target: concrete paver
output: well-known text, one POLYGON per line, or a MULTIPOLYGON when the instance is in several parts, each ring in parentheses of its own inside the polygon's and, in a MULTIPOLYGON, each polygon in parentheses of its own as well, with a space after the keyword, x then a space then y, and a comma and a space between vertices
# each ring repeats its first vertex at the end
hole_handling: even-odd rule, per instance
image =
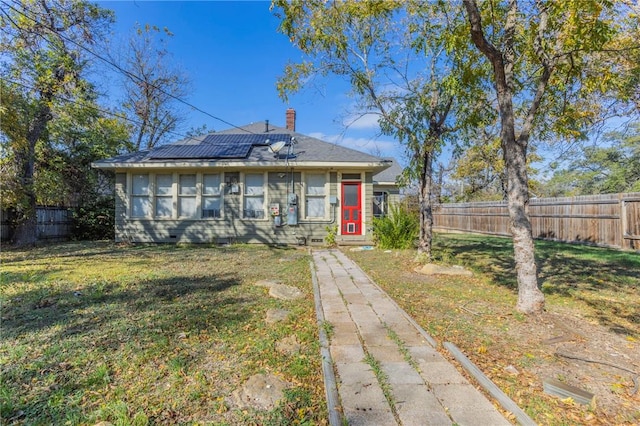
POLYGON ((313 255, 324 320, 333 326, 329 336, 329 350, 334 364, 339 395, 344 420, 350 425, 510 425, 489 400, 466 380, 459 371, 431 346, 424 331, 416 327, 405 312, 354 263, 338 250, 314 250, 313 255))

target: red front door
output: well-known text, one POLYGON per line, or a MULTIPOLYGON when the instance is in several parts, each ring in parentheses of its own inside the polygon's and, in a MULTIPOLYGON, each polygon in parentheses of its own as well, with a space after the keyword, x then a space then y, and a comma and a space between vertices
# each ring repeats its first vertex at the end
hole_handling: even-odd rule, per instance
POLYGON ((341 202, 342 218, 342 235, 356 234, 360 235, 361 233, 362 220, 361 207, 361 182, 342 182, 342 198, 341 202))

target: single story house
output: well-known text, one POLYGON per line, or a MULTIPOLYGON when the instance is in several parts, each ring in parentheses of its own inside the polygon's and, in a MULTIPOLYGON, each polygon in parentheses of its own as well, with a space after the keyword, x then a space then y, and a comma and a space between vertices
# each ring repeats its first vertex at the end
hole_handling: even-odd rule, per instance
POLYGON ((295 132, 295 110, 287 109, 285 128, 271 126, 268 121, 187 139, 141 151, 94 162, 92 167, 115 171, 116 212, 115 227, 115 241, 215 243, 239 242, 277 244, 326 244, 328 235, 340 243, 367 244, 371 242, 372 217, 385 214, 387 204, 397 199, 399 193, 393 174, 400 169, 394 161, 343 147, 295 132))

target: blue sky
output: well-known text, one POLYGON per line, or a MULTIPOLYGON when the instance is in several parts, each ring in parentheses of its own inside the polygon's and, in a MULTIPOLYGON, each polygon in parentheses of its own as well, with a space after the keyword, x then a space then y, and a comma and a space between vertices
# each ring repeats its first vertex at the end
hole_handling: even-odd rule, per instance
MULTIPOLYGON (((191 93, 185 98, 188 102, 212 115, 239 126, 253 122, 263 122, 268 119, 273 125, 284 126, 286 108, 291 107, 297 111, 296 131, 365 152, 395 157, 403 163, 402 151, 390 137, 380 136, 378 127, 374 120, 361 120, 347 127, 346 115, 353 102, 349 97, 349 84, 337 78, 321 79, 316 85, 290 97, 289 104, 277 97, 276 82, 288 61, 299 62, 302 58, 301 52, 292 46, 286 36, 277 32, 279 20, 269 11, 270 1, 209 1, 175 2, 139 1, 106 1, 99 4, 115 12, 116 18, 112 36, 114 44, 125 42, 136 23, 166 27, 175 35, 169 39, 168 47, 176 64, 182 69, 192 82, 191 93)), ((182 131, 205 124, 211 129, 222 130, 231 127, 197 111, 191 111, 182 131)), ((113 78, 108 84, 112 102, 116 102, 120 93, 113 78)))

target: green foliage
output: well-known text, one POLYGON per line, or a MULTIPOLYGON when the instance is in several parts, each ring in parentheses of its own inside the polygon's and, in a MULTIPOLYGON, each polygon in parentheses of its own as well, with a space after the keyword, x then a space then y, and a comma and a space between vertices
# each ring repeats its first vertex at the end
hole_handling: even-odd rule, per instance
MULTIPOLYGON (((60 149, 49 144, 50 124, 55 118, 61 105, 66 103, 91 101, 95 93, 91 84, 84 77, 89 63, 82 48, 94 43, 101 38, 106 28, 113 20, 112 12, 85 1, 44 1, 27 0, 20 2, 6 3, 0 16, 0 50, 3 54, 2 81, 2 91, 9 94, 11 102, 5 104, 4 98, 0 121, 4 148, 2 155, 2 172, 10 174, 2 179, 2 186, 12 192, 7 197, 17 214, 17 226, 14 238, 17 244, 34 245, 37 235, 35 209, 37 202, 37 190, 47 187, 43 184, 38 188, 38 169, 49 160, 50 149, 60 149), (9 121, 5 117, 19 118, 9 121)), ((43 173, 48 179, 50 174, 43 173)))
MULTIPOLYGON (((496 131, 492 134, 485 134, 480 137, 454 160, 454 168, 451 177, 454 181, 453 187, 461 189, 452 191, 456 202, 464 202, 498 200, 505 199, 507 186, 504 163, 501 147, 501 141, 496 131)), ((535 151, 535 147, 532 147, 527 157, 527 172, 530 177, 537 171, 532 167, 532 163, 543 159, 535 151)), ((538 194, 539 182, 529 178, 529 188, 532 193, 538 194)))
POLYGON ((413 247, 418 236, 419 228, 419 218, 403 205, 389 205, 389 215, 373 219, 373 229, 374 237, 378 246, 383 249, 405 249, 413 247))
POLYGON ((338 228, 338 227, 334 225, 335 226, 326 226, 325 229, 327 233, 326 238, 325 236, 325 241, 329 247, 335 247, 337 242, 336 239, 338 228))
POLYGON ((636 123, 627 133, 615 132, 607 134, 605 138, 605 146, 591 146, 582 148, 580 152, 576 153, 575 159, 566 168, 556 171, 552 177, 544 186, 544 195, 553 197, 625 192, 640 192, 640 123, 636 123))
MULTIPOLYGON (((478 74, 469 64, 474 63, 473 54, 467 45, 446 37, 446 26, 464 26, 463 16, 459 11, 460 5, 456 3, 412 1, 403 2, 373 1, 292 2, 284 0, 272 0, 272 6, 281 20, 280 30, 306 55, 304 62, 288 63, 277 85, 280 96, 284 99, 303 88, 304 84, 316 76, 336 75, 347 81, 356 100, 353 115, 378 114, 378 123, 383 134, 393 136, 405 149, 409 163, 403 177, 405 181, 413 180, 418 182, 420 195, 426 205, 431 202, 433 162, 445 143, 456 140, 456 133, 466 127, 476 127, 482 114, 476 113, 488 105, 477 86, 478 74)), ((426 230, 432 223, 426 214, 420 225, 426 231, 420 233, 419 251, 430 252, 430 230, 426 230)))
POLYGON ((115 219, 114 215, 115 209, 114 195, 107 197, 101 197, 86 203, 77 208, 73 212, 73 228, 72 237, 77 240, 99 240, 112 239, 113 237, 115 219))

